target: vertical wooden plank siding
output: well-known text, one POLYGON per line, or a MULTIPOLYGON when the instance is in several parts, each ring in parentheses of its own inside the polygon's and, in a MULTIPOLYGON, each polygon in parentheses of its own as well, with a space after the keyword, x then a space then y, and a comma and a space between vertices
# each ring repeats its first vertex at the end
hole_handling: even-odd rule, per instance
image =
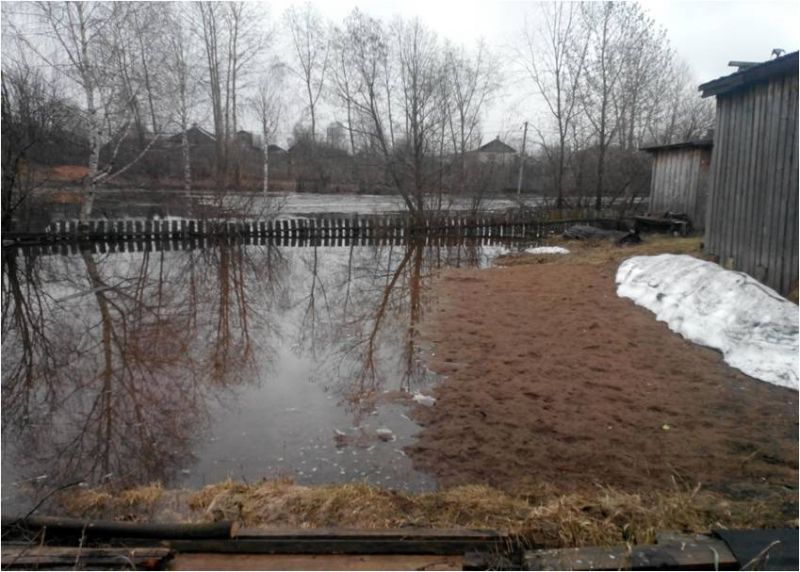
POLYGON ((657 213, 671 212, 688 214, 695 228, 703 230, 705 221, 705 189, 699 186, 705 183, 705 178, 700 174, 702 157, 709 152, 699 148, 687 147, 685 148, 657 150, 654 154, 649 205, 650 212, 657 213))
POLYGON ((781 187, 784 194, 781 201, 786 207, 783 213, 784 221, 783 229, 784 243, 781 264, 781 291, 789 292, 793 283, 797 280, 797 258, 796 249, 797 245, 798 203, 797 161, 798 147, 797 133, 798 117, 798 82, 788 77, 784 81, 784 89, 787 96, 788 106, 783 121, 786 131, 785 149, 791 151, 788 160, 783 162, 784 171, 781 187))
POLYGON ((796 72, 772 78, 766 83, 751 85, 739 90, 717 95, 717 118, 706 205, 705 245, 708 252, 717 256, 723 264, 732 259, 733 267, 752 275, 784 295, 797 286, 798 266, 798 76, 796 72))

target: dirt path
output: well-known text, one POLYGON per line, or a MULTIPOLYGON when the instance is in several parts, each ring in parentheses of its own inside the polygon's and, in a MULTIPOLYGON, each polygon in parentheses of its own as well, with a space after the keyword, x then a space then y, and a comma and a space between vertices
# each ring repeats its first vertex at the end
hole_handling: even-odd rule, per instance
POLYGON ((754 380, 725 365, 718 352, 689 343, 655 320, 654 315, 615 295, 614 276, 618 263, 571 263, 564 259, 551 263, 517 265, 486 270, 454 270, 442 275, 438 284, 440 304, 426 326, 426 336, 433 344, 432 369, 448 377, 436 389, 437 404, 431 408, 419 407, 414 411, 424 427, 410 453, 417 466, 436 475, 444 486, 466 483, 484 483, 510 490, 543 482, 569 491, 600 484, 631 489, 673 486, 673 478, 686 487, 701 483, 741 499, 789 487, 796 491, 798 459, 797 438, 798 393, 754 380))

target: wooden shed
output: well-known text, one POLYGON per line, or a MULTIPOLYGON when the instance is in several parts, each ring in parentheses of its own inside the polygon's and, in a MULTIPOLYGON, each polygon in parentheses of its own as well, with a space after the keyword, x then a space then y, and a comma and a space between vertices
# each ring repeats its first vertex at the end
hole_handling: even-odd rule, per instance
POLYGON ((653 155, 649 212, 654 213, 678 213, 688 215, 694 230, 704 230, 707 197, 708 177, 713 140, 708 138, 672 144, 644 146, 640 149, 653 155))
POLYGON ((705 247, 707 252, 717 256, 724 266, 746 272, 784 295, 796 288, 798 273, 798 51, 765 62, 746 66, 734 73, 699 86, 703 97, 716 96, 716 121, 705 229, 705 247))

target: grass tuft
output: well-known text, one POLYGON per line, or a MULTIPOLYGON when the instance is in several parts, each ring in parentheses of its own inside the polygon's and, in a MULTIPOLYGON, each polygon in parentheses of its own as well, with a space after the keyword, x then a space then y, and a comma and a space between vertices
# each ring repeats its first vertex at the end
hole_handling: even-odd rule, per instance
POLYGON ((658 532, 705 533, 712 527, 759 527, 796 526, 797 522, 783 510, 788 506, 797 507, 796 491, 760 500, 735 500, 700 488, 639 492, 625 492, 605 487, 564 494, 547 487, 532 487, 511 493, 483 485, 467 485, 430 493, 413 494, 383 489, 362 483, 308 487, 295 484, 289 478, 248 485, 230 480, 208 486, 196 491, 166 490, 157 485, 124 491, 119 494, 86 490, 72 493, 62 507, 70 516, 118 519, 205 521, 233 520, 246 527, 277 528, 315 528, 330 527, 376 529, 409 527, 491 529, 514 535, 525 543, 553 547, 608 546, 623 543, 651 543, 658 532))

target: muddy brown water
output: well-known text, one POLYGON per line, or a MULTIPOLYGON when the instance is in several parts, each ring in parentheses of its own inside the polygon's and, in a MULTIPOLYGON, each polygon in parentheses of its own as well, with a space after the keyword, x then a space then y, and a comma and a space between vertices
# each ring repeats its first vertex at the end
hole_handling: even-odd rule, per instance
POLYGON ((126 486, 160 482, 167 486, 198 486, 228 478, 250 481, 286 475, 303 484, 361 481, 407 490, 427 490, 437 486, 434 477, 414 470, 404 450, 419 429, 408 414, 414 392, 428 392, 435 376, 426 368, 417 326, 430 305, 430 280, 439 267, 484 267, 503 247, 464 243, 441 247, 421 244, 301 248, 230 245, 183 251, 31 256, 21 250, 3 249, 2 427, 2 512, 23 511, 56 487, 72 482, 126 486))

